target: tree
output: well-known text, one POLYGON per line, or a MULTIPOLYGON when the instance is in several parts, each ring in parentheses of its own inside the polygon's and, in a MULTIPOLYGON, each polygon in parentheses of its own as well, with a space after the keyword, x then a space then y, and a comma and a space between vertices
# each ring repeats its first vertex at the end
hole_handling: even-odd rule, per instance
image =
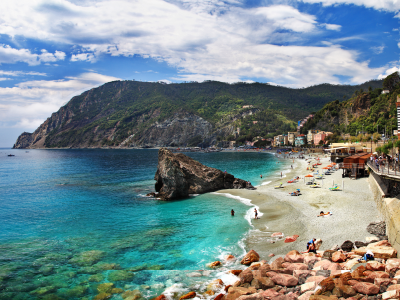
POLYGON ((385 79, 383 83, 383 88, 389 90, 391 93, 395 87, 400 81, 400 77, 398 72, 397 71, 387 76, 385 79))

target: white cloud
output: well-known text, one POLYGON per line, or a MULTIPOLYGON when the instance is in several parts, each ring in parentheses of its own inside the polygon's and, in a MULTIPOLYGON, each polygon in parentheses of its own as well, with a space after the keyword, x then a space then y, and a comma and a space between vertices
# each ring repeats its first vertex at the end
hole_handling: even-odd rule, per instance
POLYGON ((395 67, 397 66, 393 67, 389 69, 387 69, 384 73, 379 75, 378 78, 379 79, 383 79, 387 77, 389 75, 393 74, 394 72, 398 72, 400 71, 400 67, 395 67))
POLYGON ((13 76, 22 76, 26 75, 33 76, 48 76, 46 75, 48 74, 39 72, 31 71, 28 72, 24 71, 8 71, 0 70, 0 75, 13 76))
POLYGON ((374 51, 375 54, 380 54, 384 52, 382 51, 386 48, 385 47, 384 45, 380 46, 371 47, 371 50, 374 51))
POLYGON ((341 25, 331 24, 321 24, 324 26, 329 30, 340 31, 342 26, 341 25))
POLYGON ((368 8, 372 8, 378 10, 382 10, 394 12, 398 12, 400 9, 400 1, 396 0, 300 0, 306 3, 320 3, 324 5, 324 6, 328 6, 342 4, 348 4, 346 5, 352 4, 360 6, 364 6, 368 8))
MULTIPOLYGON (((340 30, 340 25, 332 24, 319 24, 315 15, 308 14, 286 4, 273 5, 248 9, 241 6, 239 1, 205 0, 172 0, 168 2, 160 0, 121 0, 92 2, 86 0, 82 5, 79 1, 54 0, 47 2, 40 0, 20 1, 0 1, 0 11, 8 12, 1 14, 0 31, 5 34, 68 44, 85 49, 85 53, 72 54, 71 61, 90 61, 104 54, 115 56, 128 56, 139 55, 167 63, 179 70, 180 80, 216 79, 231 82, 239 81, 243 78, 262 78, 293 87, 299 87, 326 82, 340 83, 335 75, 351 76, 351 84, 374 78, 383 72, 383 68, 369 68, 368 62, 360 61, 358 52, 341 49, 340 44, 342 40, 362 37, 349 37, 338 40, 331 40, 322 47, 292 46, 295 42, 307 39, 308 35, 319 34, 325 30, 340 30)), ((329 1, 321 1, 327 5, 329 1)))
POLYGON ((93 63, 97 61, 97 60, 94 54, 92 53, 82 53, 73 55, 72 54, 71 61, 85 61, 93 63))
POLYGON ((58 60, 63 60, 65 56, 65 53, 57 50, 54 54, 50 53, 45 50, 41 50, 41 54, 37 54, 31 53, 30 49, 15 49, 8 45, 0 44, 0 64, 9 63, 13 63, 22 62, 26 63, 31 66, 37 65, 43 62, 43 63, 50 62, 54 62, 58 60))
POLYGON ((48 81, 44 80, 29 81, 20 83, 13 87, 9 88, 0 88, 0 127, 20 127, 26 130, 33 130, 54 112, 58 110, 65 102, 70 100, 74 96, 84 91, 110 81, 118 80, 118 78, 103 75, 96 73, 84 73, 74 77, 68 77, 62 80, 52 80, 48 81))

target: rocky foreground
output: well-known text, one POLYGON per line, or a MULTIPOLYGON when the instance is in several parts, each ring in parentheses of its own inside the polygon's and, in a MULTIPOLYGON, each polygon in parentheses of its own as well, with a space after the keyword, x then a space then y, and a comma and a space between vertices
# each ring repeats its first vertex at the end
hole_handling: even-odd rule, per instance
MULTIPOLYGON (((179 300, 212 296, 214 300, 258 300, 275 299, 284 300, 349 299, 353 300, 368 299, 400 299, 400 259, 397 259, 397 252, 387 241, 382 240, 351 251, 335 250, 318 251, 318 254, 309 253, 301 254, 295 250, 289 252, 283 257, 278 257, 269 265, 265 260, 261 260, 256 252, 252 250, 242 259, 241 264, 249 266, 243 270, 230 270, 229 272, 239 277, 234 285, 225 285, 221 279, 217 279, 210 283, 206 292, 201 294, 193 291, 179 298, 179 300), (365 262, 360 260, 367 250, 374 252, 375 260, 365 262)), ((208 265, 215 268, 223 264, 219 261, 208 265)), ((160 300, 168 298, 164 295, 160 295, 155 299, 160 300)), ((235 259, 232 255, 225 260, 235 259)), ((350 243, 345 243, 348 247, 350 243)))
POLYGON ((160 148, 158 155, 158 167, 154 179, 156 180, 155 189, 157 193, 151 193, 147 196, 153 196, 165 200, 170 200, 187 197, 191 194, 200 194, 217 191, 223 189, 255 189, 249 182, 236 178, 230 174, 214 168, 208 167, 189 157, 181 153, 175 154, 164 148, 160 148))

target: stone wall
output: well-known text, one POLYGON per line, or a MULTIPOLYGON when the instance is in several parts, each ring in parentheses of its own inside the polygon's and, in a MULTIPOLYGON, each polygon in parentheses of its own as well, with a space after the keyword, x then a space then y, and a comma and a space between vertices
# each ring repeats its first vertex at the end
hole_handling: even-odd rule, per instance
POLYGON ((400 248, 400 197, 398 196, 395 198, 386 198, 385 193, 387 190, 387 186, 385 180, 380 180, 379 175, 377 179, 375 176, 370 176, 369 179, 370 187, 372 191, 379 210, 382 214, 386 223, 386 233, 389 237, 389 241, 393 247, 397 250, 399 258, 400 248))

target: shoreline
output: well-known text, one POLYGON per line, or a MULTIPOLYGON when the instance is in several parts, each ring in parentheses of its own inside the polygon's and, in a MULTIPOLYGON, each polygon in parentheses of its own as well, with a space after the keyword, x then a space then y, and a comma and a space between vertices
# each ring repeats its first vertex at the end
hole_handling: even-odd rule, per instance
MULTIPOLYGON (((289 169, 284 178, 276 178, 276 173, 264 178, 262 183, 254 191, 246 190, 223 190, 215 192, 250 199, 252 207, 259 207, 259 212, 263 214, 258 220, 252 219, 252 226, 245 240, 246 250, 254 249, 262 257, 266 257, 270 254, 283 255, 292 250, 305 251, 307 242, 312 238, 322 239, 321 249, 327 250, 348 240, 365 242, 367 238, 372 236, 366 229, 369 223, 384 220, 379 212, 369 185, 367 177, 355 180, 341 177, 341 170, 337 170, 331 175, 325 176, 322 187, 316 188, 311 188, 304 183, 304 176, 311 173, 307 170, 309 156, 307 160, 295 158, 294 162, 279 158, 280 162, 286 162, 293 165, 293 169, 289 169), (282 232, 284 236, 299 235, 298 239, 291 243, 284 243, 284 239, 271 238, 273 232, 282 232), (341 191, 329 191, 333 181, 340 186, 341 191), (332 216, 317 217, 320 211, 332 212, 332 216), (287 180, 299 175, 300 179, 297 183, 287 183, 287 180), (300 188, 301 196, 290 196, 289 193, 294 191, 300 188), (273 189, 282 182, 284 187, 279 189, 273 189), (264 186, 264 182, 270 182, 264 186), (341 183, 344 182, 344 190, 341 183)), ((322 164, 315 169, 321 174, 322 168, 329 164, 329 158, 318 155, 312 155, 313 159, 319 156, 322 164)), ((321 185, 321 180, 314 180, 321 185)))

